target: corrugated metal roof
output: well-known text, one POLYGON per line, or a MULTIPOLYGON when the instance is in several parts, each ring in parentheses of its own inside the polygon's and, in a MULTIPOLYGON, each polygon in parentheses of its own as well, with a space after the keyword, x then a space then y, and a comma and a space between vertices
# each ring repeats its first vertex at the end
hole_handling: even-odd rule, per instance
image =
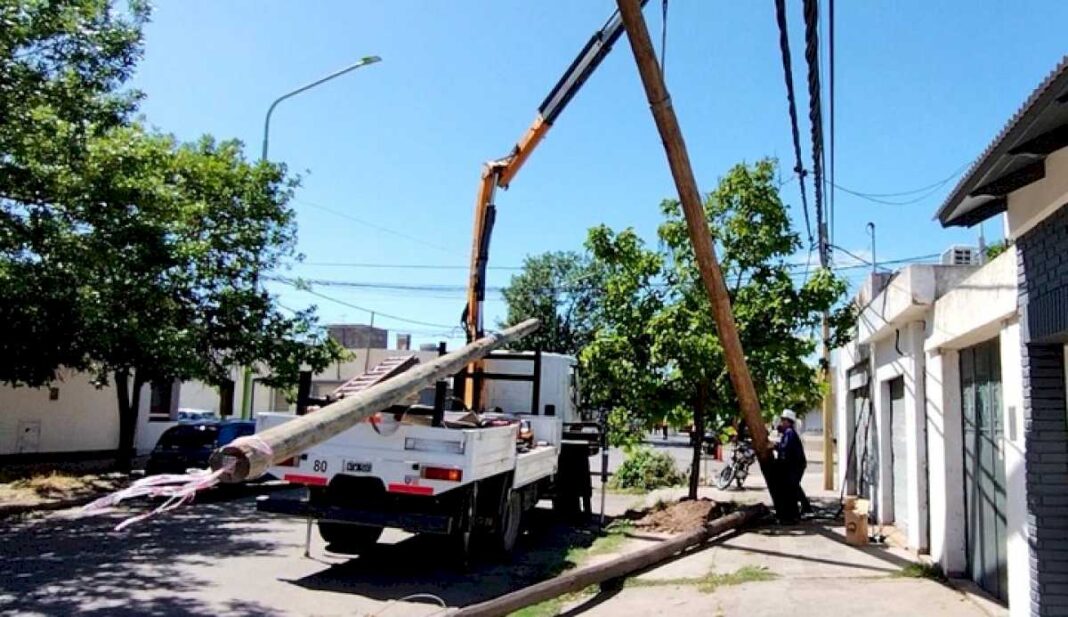
POLYGON ((987 176, 998 162, 1008 165, 1003 159, 1014 156, 1008 152, 1021 142, 1027 131, 1043 112, 1063 94, 1068 85, 1068 55, 1066 55, 1041 83, 1035 88, 1027 99, 1007 122, 990 144, 979 156, 955 187, 938 211, 936 216, 944 226, 959 225, 972 225, 1004 210, 1003 204, 996 204, 994 199, 975 200, 965 209, 960 208, 970 198, 970 194, 976 187, 987 184, 995 179, 987 176))

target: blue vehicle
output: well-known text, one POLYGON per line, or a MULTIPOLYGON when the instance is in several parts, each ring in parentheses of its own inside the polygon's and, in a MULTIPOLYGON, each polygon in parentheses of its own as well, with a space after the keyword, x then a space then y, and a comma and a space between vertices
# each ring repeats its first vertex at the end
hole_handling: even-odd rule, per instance
POLYGON ((179 424, 168 429, 162 434, 150 456, 146 468, 146 475, 169 473, 184 473, 191 468, 206 468, 211 454, 214 450, 231 442, 239 437, 253 434, 255 430, 255 420, 222 420, 179 424))

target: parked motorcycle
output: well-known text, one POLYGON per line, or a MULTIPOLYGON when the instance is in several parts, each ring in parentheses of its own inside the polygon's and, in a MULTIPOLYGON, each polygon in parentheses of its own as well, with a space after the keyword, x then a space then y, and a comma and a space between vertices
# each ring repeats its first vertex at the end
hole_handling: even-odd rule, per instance
POLYGON ((748 475, 750 466, 756 461, 756 452, 749 441, 740 441, 735 444, 729 462, 721 471, 717 478, 716 487, 721 490, 727 490, 734 481, 738 488, 742 487, 748 475))

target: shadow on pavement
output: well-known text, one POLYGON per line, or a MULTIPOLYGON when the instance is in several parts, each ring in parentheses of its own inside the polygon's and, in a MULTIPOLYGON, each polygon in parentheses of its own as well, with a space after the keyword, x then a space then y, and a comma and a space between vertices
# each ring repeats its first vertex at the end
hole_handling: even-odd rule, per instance
POLYGON ((113 527, 132 512, 128 510, 113 514, 85 517, 67 515, 5 521, 0 549, 0 614, 26 612, 31 614, 134 617, 200 614, 222 614, 243 616, 275 614, 269 607, 247 602, 209 605, 191 597, 176 596, 209 585, 211 581, 194 578, 179 567, 210 565, 226 558, 272 554, 281 548, 276 541, 265 541, 269 523, 257 517, 252 499, 229 501, 254 489, 209 494, 194 507, 181 508, 156 519, 151 519, 122 532, 113 532, 113 527))
POLYGON ((466 569, 456 563, 454 551, 450 550, 445 538, 426 535, 413 536, 395 544, 380 545, 368 556, 359 556, 297 580, 287 581, 308 589, 361 595, 379 600, 396 600, 412 594, 427 593, 440 597, 448 606, 464 606, 490 599, 552 577, 576 565, 568 559, 571 549, 590 546, 602 534, 596 526, 572 526, 560 521, 549 511, 537 509, 530 513, 528 527, 511 559, 495 561, 488 557, 477 558, 466 569))

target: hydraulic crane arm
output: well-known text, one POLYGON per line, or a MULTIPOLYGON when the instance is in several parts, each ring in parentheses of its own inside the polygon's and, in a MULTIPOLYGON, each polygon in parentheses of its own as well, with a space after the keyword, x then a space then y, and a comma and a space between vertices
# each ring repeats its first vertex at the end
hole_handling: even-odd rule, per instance
MULTIPOLYGON (((484 164, 475 206, 473 240, 466 307, 462 319, 468 342, 483 336, 482 306, 484 301, 486 273, 490 243, 495 217, 494 195, 497 187, 506 189, 563 110, 611 50, 613 45, 624 32, 623 22, 617 10, 589 40, 541 104, 533 122, 507 156, 484 164)), ((641 0, 643 8, 648 0, 641 0)))

